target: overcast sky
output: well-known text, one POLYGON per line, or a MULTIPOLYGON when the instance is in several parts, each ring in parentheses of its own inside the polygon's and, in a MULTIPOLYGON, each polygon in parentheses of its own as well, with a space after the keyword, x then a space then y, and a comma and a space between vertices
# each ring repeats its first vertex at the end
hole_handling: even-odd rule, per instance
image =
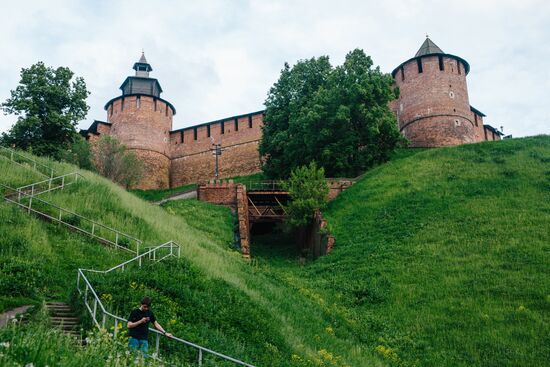
MULTIPOLYGON (((128 75, 133 75, 132 67, 143 49, 154 70, 150 76, 158 78, 164 91, 162 97, 175 105, 174 129, 262 109, 268 89, 277 79, 284 62, 294 63, 300 59, 328 54, 333 64, 340 64, 347 52, 355 48, 362 48, 387 73, 415 54, 427 34, 444 51, 464 58, 472 65, 468 80, 470 103, 487 115, 485 122, 496 127, 504 126, 504 133, 521 136, 550 133, 549 105, 550 79, 550 2, 531 0, 514 1, 496 0, 424 1, 419 0, 335 1, 160 1, 112 1, 100 0, 78 1, 19 1, 2 1, 0 17, 0 101, 4 101, 18 84, 20 69, 41 60, 50 66, 67 66, 84 79, 91 93, 87 103, 91 106, 87 119, 79 125, 86 129, 94 119, 105 120, 104 103, 121 93, 118 88, 128 75)), ((6 131, 13 123, 16 117, 0 115, 0 131, 6 131)))

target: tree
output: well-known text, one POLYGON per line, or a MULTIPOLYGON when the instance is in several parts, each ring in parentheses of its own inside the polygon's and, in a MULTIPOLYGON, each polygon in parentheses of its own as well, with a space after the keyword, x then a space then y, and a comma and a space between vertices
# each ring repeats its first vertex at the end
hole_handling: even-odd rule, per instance
POLYGON ((71 145, 67 150, 61 152, 59 158, 64 161, 78 165, 80 168, 90 170, 94 169, 92 162, 92 154, 90 145, 88 141, 81 137, 76 137, 74 141, 71 145))
POLYGON ((54 68, 45 66, 41 61, 26 69, 22 69, 20 82, 16 89, 11 91, 11 97, 0 105, 5 114, 13 114, 19 117, 8 133, 2 134, 2 143, 26 150, 32 150, 34 154, 52 156, 58 159, 62 151, 69 148, 77 136, 76 127, 77 123, 85 118, 89 107, 86 103, 86 99, 89 94, 83 78, 77 77, 73 79, 74 73, 67 67, 54 68))
POLYGON ((128 151, 125 146, 121 144, 118 140, 110 136, 106 135, 100 137, 93 147, 93 164, 98 173, 127 188, 137 184, 141 178, 143 170, 143 165, 134 152, 128 151))
POLYGON ((316 161, 319 166, 324 167, 326 174, 333 177, 355 176, 375 165, 388 159, 391 153, 401 139, 394 114, 389 110, 388 103, 398 97, 398 91, 393 85, 393 80, 390 75, 382 73, 378 67, 374 68, 372 59, 361 50, 357 49, 346 55, 344 64, 335 68, 331 66, 327 56, 300 61, 291 68, 286 63, 278 80, 270 90, 265 103, 266 113, 259 150, 264 159, 263 166, 264 173, 270 178, 286 178, 294 168, 304 165, 311 161, 316 161))
POLYGON ((284 183, 284 187, 289 193, 291 199, 289 203, 286 207, 288 214, 288 223, 294 227, 299 227, 311 223, 316 210, 322 209, 326 205, 329 188, 325 176, 323 168, 317 166, 315 162, 311 162, 309 165, 300 167, 293 169, 288 180, 284 183))

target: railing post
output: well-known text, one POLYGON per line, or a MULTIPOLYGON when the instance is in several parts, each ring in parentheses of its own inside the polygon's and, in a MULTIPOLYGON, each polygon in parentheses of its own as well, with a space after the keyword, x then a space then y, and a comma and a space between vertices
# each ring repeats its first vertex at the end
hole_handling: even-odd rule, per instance
POLYGON ((103 312, 102 323, 102 327, 104 330, 106 322, 106 316, 108 316, 104 313, 103 312))
POLYGON ((95 222, 92 223, 92 228, 91 235, 94 236, 95 228, 95 222))
POLYGON ((62 210, 63 209, 59 208, 59 219, 58 217, 59 222, 61 222, 62 214, 62 210))
POLYGON ((51 190, 52 180, 52 178, 50 178, 50 180, 48 182, 48 190, 51 190))
POLYGON ((96 317, 97 305, 97 298, 94 297, 94 301, 93 314, 93 318, 96 323, 97 321, 96 317))
POLYGON ((115 340, 117 336, 118 326, 118 319, 115 318, 114 321, 114 331, 113 333, 115 340))
POLYGON ((119 235, 117 231, 115 234, 115 247, 118 247, 118 241, 119 235))
POLYGON ((14 153, 15 152, 11 151, 11 155, 10 160, 13 161, 15 160, 13 158, 14 154, 14 153))
POLYGON ((142 257, 139 257, 138 261, 139 263, 139 267, 143 266, 142 265, 142 257))
POLYGON ((202 350, 203 349, 199 348, 198 361, 198 365, 201 366, 202 366, 202 350))
POLYGON ((65 176, 62 176, 62 179, 61 188, 64 189, 65 176))
POLYGON ((80 280, 80 270, 77 274, 77 289, 80 294, 80 286, 79 288, 80 280))
POLYGON ((30 213, 32 204, 32 200, 33 198, 32 195, 29 199, 28 213, 30 213))
POLYGON ((181 246, 178 246, 178 258, 182 257, 181 256, 181 246))
POLYGON ((156 345, 155 350, 156 348, 156 354, 158 358, 159 352, 159 348, 160 338, 160 334, 156 333, 156 345))
POLYGON ((34 196, 34 190, 35 186, 34 183, 31 187, 31 196, 34 196))

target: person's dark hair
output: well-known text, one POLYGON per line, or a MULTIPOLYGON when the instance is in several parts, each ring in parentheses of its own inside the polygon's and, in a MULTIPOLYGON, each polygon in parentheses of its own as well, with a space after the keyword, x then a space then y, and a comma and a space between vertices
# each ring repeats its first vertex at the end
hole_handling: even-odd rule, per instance
POLYGON ((150 306, 152 301, 151 302, 151 298, 146 296, 147 297, 145 297, 141 300, 141 304, 144 305, 150 306))

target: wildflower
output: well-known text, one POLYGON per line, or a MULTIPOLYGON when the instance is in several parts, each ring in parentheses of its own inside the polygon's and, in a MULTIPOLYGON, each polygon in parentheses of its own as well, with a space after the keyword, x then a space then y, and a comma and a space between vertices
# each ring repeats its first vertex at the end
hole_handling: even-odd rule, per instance
POLYGON ((2 342, 1 344, 0 342, 0 347, 8 348, 10 347, 10 343, 8 342, 2 342))
POLYGON ((329 326, 325 328, 325 331, 328 333, 326 334, 333 335, 334 335, 334 331, 332 327, 330 326, 329 326))
POLYGON ((133 289, 136 289, 138 287, 137 283, 133 281, 133 282, 130 283, 130 287, 133 289))
POLYGON ((522 312, 526 311, 526 307, 522 305, 520 305, 517 310, 518 312, 522 312))
POLYGON ((169 322, 170 325, 175 325, 177 321, 175 319, 171 319, 169 322))

